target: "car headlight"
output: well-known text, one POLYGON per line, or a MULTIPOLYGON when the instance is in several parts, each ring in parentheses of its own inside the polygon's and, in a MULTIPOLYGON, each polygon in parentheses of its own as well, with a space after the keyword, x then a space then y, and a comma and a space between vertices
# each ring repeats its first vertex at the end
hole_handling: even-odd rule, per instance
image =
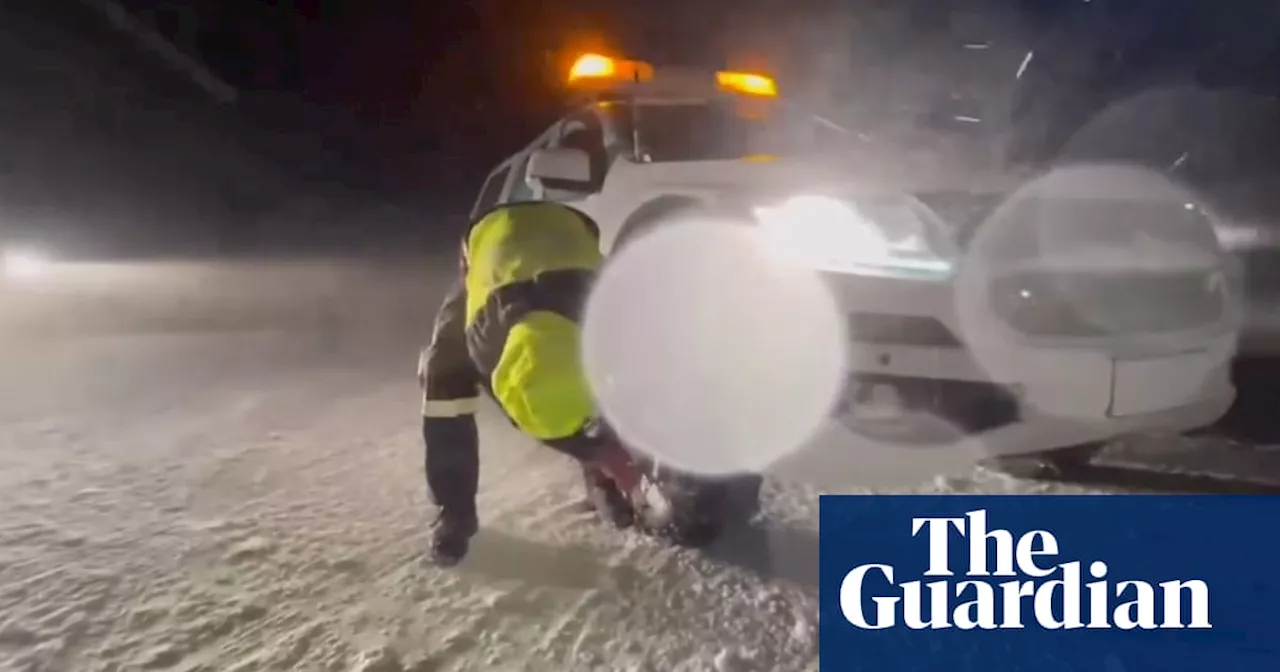
POLYGON ((855 272, 912 272, 932 274, 949 273, 953 266, 932 248, 927 224, 919 211, 900 201, 862 203, 823 196, 796 196, 775 206, 756 208, 755 214, 767 247, 791 261, 827 270, 855 272))

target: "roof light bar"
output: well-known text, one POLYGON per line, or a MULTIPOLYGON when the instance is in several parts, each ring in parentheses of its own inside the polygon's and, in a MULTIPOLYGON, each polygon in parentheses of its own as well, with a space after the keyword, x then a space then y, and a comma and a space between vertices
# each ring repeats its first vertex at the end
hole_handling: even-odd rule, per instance
POLYGON ((763 75, 752 73, 728 71, 718 71, 716 75, 717 83, 722 90, 754 96, 767 97, 777 97, 778 91, 775 80, 763 75))
POLYGON ((584 54, 577 59, 571 68, 567 78, 570 83, 606 82, 611 83, 634 82, 647 82, 653 79, 653 66, 643 61, 616 59, 598 54, 584 54))

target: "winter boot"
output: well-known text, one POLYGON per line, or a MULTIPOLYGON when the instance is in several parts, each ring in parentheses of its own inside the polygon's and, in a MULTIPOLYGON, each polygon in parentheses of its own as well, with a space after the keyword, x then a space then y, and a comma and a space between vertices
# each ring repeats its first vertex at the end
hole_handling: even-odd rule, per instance
POLYGON ((764 477, 757 474, 749 474, 733 477, 727 485, 727 504, 730 509, 732 518, 737 522, 748 523, 758 522, 763 516, 761 493, 764 477))
POLYGON ((433 560, 438 566, 449 567, 457 564, 468 554, 470 541, 478 530, 478 521, 474 511, 458 513, 443 509, 432 525, 431 551, 433 560))
POLYGON ((588 506, 605 520, 621 530, 630 527, 634 522, 634 512, 628 500, 618 489, 611 479, 594 467, 583 464, 582 470, 588 506))

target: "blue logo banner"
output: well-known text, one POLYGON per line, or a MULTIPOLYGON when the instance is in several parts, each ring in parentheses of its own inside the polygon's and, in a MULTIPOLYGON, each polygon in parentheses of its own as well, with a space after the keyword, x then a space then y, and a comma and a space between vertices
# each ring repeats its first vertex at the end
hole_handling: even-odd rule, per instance
POLYGON ((820 501, 820 668, 825 672, 894 671, 997 672, 1206 672, 1280 670, 1280 497, 1117 495, 1083 496, 823 496, 820 501))

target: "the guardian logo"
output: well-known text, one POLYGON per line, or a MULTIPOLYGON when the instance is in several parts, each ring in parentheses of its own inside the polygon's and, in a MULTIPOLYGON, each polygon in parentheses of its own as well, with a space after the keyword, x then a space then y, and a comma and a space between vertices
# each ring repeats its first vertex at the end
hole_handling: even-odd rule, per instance
POLYGON ((857 628, 875 630, 904 626, 914 630, 950 628, 992 630, 1037 627, 1048 629, 1209 629, 1209 586, 1202 580, 1168 580, 1155 585, 1142 580, 1109 581, 1106 561, 1062 560, 1055 535, 1040 529, 1017 536, 1005 529, 988 529, 986 510, 976 510, 954 518, 912 518, 911 537, 928 536, 928 567, 924 577, 947 577, 929 581, 913 580, 899 583, 893 565, 865 564, 848 571, 840 585, 840 609, 846 620, 857 628), (954 532, 968 543, 968 563, 960 581, 950 565, 949 552, 954 532))

